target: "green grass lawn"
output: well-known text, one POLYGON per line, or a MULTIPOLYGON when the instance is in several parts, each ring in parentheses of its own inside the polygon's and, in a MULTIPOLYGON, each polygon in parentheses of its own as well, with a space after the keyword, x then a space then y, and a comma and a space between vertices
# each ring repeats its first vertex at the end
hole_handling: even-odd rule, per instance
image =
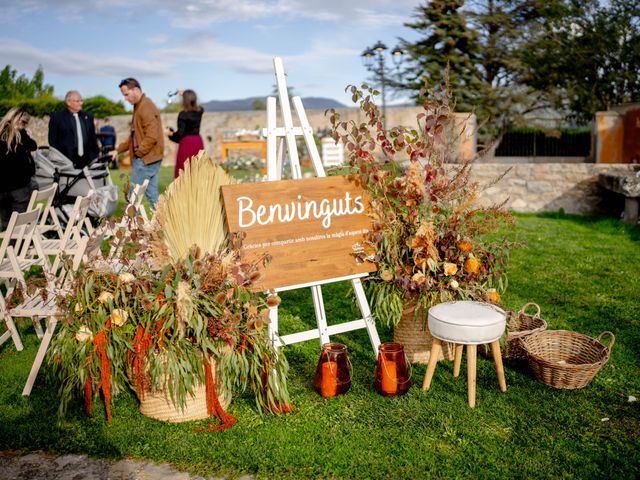
MULTIPOLYGON (((192 427, 206 425, 206 421, 167 425, 140 415, 135 395, 126 393, 115 398, 112 423, 108 425, 102 404, 96 401, 92 418, 85 415, 79 401, 61 424, 56 424, 57 395, 43 368, 30 398, 20 396, 38 345, 33 328, 25 322, 20 327, 26 350, 17 353, 11 341, 0 347, 0 448, 88 454, 95 457, 119 459, 124 457, 166 462, 195 475, 212 476, 253 474, 260 478, 636 478, 640 477, 640 402, 629 403, 630 394, 640 399, 640 229, 611 220, 548 214, 544 215, 517 215, 517 235, 521 246, 510 254, 509 289, 502 299, 508 309, 517 309, 530 300, 538 303, 550 329, 572 329, 594 337, 606 329, 617 335, 611 358, 588 388, 572 391, 552 389, 534 380, 525 365, 506 363, 507 393, 500 393, 493 364, 485 358, 478 358, 477 407, 468 409, 466 374, 452 379, 452 362, 440 362, 428 393, 420 389, 426 366, 413 365, 413 386, 405 396, 393 398, 380 397, 373 388, 375 358, 365 330, 336 336, 332 340, 346 344, 353 367, 352 389, 345 395, 325 400, 313 390, 312 381, 319 354, 318 340, 286 347, 284 351, 290 363, 289 388, 296 409, 293 414, 260 417, 249 396, 234 398, 230 410, 239 420, 233 428, 219 433, 197 433, 192 427)), ((315 326, 310 290, 283 293, 280 317, 282 335, 315 326)), ((359 317, 351 301, 349 284, 341 283, 322 288, 330 324, 359 317)), ((162 169, 161 189, 173 178, 171 170, 162 169)), ((382 341, 391 340, 392 331, 379 326, 382 341)))

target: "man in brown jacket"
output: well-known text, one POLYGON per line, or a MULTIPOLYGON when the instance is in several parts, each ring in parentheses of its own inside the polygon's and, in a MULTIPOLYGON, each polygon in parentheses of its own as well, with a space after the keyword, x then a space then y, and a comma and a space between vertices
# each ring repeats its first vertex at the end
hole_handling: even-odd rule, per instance
POLYGON ((120 153, 128 151, 132 162, 133 173, 130 180, 134 184, 142 184, 146 178, 150 180, 145 195, 154 209, 158 199, 158 174, 161 166, 164 149, 164 135, 159 110, 154 104, 141 90, 139 82, 133 78, 126 78, 120 82, 119 87, 126 101, 133 105, 133 115, 130 135, 127 140, 119 144, 112 154, 114 158, 120 153))

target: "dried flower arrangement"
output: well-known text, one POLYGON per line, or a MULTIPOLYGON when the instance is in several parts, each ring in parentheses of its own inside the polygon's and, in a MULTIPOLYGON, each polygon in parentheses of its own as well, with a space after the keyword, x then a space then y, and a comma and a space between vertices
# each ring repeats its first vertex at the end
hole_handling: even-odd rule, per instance
POLYGON ((372 226, 362 260, 376 262, 378 269, 366 284, 374 315, 384 323, 397 325, 407 304, 417 304, 422 312, 435 303, 458 299, 475 299, 498 303, 506 285, 505 270, 509 243, 505 238, 493 239, 486 235, 504 225, 513 225, 513 217, 500 206, 483 207, 478 205, 480 187, 469 179, 472 162, 468 161, 455 165, 445 165, 451 144, 448 135, 452 129, 450 97, 446 88, 430 92, 422 91, 424 110, 417 115, 416 126, 397 126, 385 130, 380 112, 374 101, 376 91, 364 84, 360 89, 350 85, 353 103, 358 103, 367 120, 361 124, 341 120, 338 111, 329 110, 333 139, 344 142, 350 175, 362 184, 370 193, 372 226))
POLYGON ((161 197, 154 220, 146 226, 131 207, 127 214, 129 222, 115 233, 109 252, 90 259, 76 273, 71 293, 60 297, 59 302, 66 314, 49 350, 49 362, 60 385, 61 414, 75 394, 83 392, 88 413, 93 397, 101 391, 110 420, 111 396, 132 387, 141 399, 149 392, 164 392, 175 406, 183 406, 197 385, 206 385, 207 413, 219 417, 224 423, 215 429, 231 426, 236 420, 225 412, 219 399, 249 388, 253 391, 259 411, 276 413, 290 409, 286 383, 288 365, 284 355, 273 350, 266 327, 269 309, 280 301, 276 295, 266 296, 252 292, 251 285, 259 277, 258 264, 245 262, 236 239, 230 238, 224 229, 223 212, 216 190, 232 180, 205 153, 193 158, 181 175, 161 197))

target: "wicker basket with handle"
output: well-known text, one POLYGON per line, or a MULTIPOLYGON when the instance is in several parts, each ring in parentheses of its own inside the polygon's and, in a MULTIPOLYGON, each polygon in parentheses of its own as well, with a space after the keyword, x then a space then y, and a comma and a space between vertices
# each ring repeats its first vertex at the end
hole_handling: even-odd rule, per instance
MULTIPOLYGON (((406 356, 411 363, 422 363, 427 364, 429 360, 433 338, 429 331, 426 319, 426 313, 420 308, 416 306, 416 302, 412 302, 407 304, 404 310, 400 321, 394 329, 394 341, 403 345, 406 356)), ((443 359, 452 361, 454 358, 454 346, 448 342, 442 342, 442 347, 438 361, 443 359)))
POLYGON ((615 337, 613 333, 607 331, 603 332, 595 339, 577 332, 561 330, 547 330, 527 336, 519 340, 527 356, 529 365, 537 379, 548 386, 560 389, 576 389, 585 387, 591 382, 597 373, 607 362, 610 356, 611 350, 615 342, 615 337), (605 336, 609 336, 609 345, 605 346, 602 341, 605 336))
POLYGON ((534 333, 543 331, 547 329, 547 322, 540 317, 540 308, 538 304, 531 302, 526 304, 517 312, 509 312, 507 320, 506 347, 503 351, 503 358, 511 360, 526 360, 526 355, 519 340, 534 333), (532 315, 525 312, 533 306, 537 312, 532 315))

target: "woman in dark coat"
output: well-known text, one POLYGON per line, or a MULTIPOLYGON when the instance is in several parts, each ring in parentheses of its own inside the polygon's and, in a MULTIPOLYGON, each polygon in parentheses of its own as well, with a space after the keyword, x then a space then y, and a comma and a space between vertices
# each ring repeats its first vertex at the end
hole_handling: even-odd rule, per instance
POLYGON ((26 128, 30 118, 29 114, 19 108, 11 108, 0 122, 0 163, 2 175, 0 175, 0 218, 2 222, 2 230, 6 229, 13 211, 25 212, 33 190, 32 181, 35 174, 35 164, 31 153, 37 149, 37 144, 30 136, 26 128))
POLYGON ((202 138, 199 133, 203 111, 202 107, 198 105, 196 93, 192 90, 184 90, 182 93, 182 107, 177 119, 177 132, 170 128, 166 129, 170 140, 179 144, 178 147, 174 172, 174 176, 177 178, 180 172, 184 167, 185 162, 200 151, 204 149, 204 144, 202 138))

